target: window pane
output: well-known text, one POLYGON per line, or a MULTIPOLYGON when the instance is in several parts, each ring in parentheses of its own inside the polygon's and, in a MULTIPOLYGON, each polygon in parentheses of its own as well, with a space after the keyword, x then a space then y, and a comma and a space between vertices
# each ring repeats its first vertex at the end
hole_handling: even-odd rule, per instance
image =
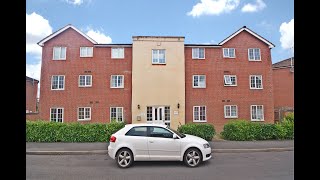
POLYGON ((194 59, 199 57, 199 48, 192 48, 192 58, 194 59))
POLYGON ((54 47, 54 53, 53 51, 54 55, 54 59, 61 59, 59 58, 60 56, 60 47, 54 47))
POLYGON ((150 131, 150 136, 152 137, 167 138, 171 138, 173 137, 173 133, 169 131, 166 129, 159 127, 153 127, 151 126, 149 127, 150 131))
POLYGON ((225 106, 225 116, 229 117, 230 115, 230 106, 225 106))
POLYGON ((86 56, 86 48, 84 47, 80 47, 80 56, 82 57, 86 56))
POLYGON ((91 82, 92 76, 86 76, 87 83, 85 84, 89 86, 91 85, 91 82))
POLYGON ((224 49, 223 50, 223 56, 225 57, 229 57, 228 53, 228 49, 226 48, 224 49))
POLYGON ((235 49, 234 48, 230 48, 229 51, 229 57, 235 57, 235 49))
POLYGON ((199 107, 194 107, 194 120, 199 120, 199 107))
POLYGON ((165 107, 165 119, 166 121, 170 121, 170 107, 165 107))
POLYGON ((231 84, 231 80, 229 75, 225 75, 224 78, 225 83, 226 85, 230 85, 231 84))
POLYGON ((147 127, 134 127, 128 131, 125 135, 128 136, 147 136, 147 127))
POLYGON ((205 107, 203 106, 201 107, 200 108, 200 120, 206 120, 205 115, 205 107))
POLYGON ((63 88, 64 82, 64 76, 59 76, 59 89, 63 89, 64 87, 63 88))
POLYGON ((199 58, 204 58, 204 48, 199 48, 199 58))
POLYGON ((250 60, 254 60, 253 49, 249 49, 249 58, 250 60))
POLYGON ((119 58, 124 58, 124 48, 119 48, 119 58))
POLYGON ((147 107, 147 121, 152 121, 152 107, 147 107))
POLYGON ((197 87, 198 87, 198 76, 194 76, 194 86, 197 87))
POLYGON ((199 76, 199 86, 201 87, 205 87, 205 76, 199 76))
POLYGON ((255 53, 255 54, 254 57, 255 55, 255 60, 260 60, 260 49, 254 49, 255 53))
POLYGON ((118 119, 116 120, 121 121, 122 121, 122 115, 123 117, 122 112, 122 108, 117 108, 117 115, 118 119))
POLYGON ((237 116, 237 110, 236 106, 231 106, 231 116, 234 116, 232 117, 237 116))
POLYGON ((236 85, 236 77, 234 76, 230 76, 230 80, 232 85, 236 85))
POLYGON ((255 82, 255 76, 251 76, 251 88, 255 88, 256 87, 255 82))
POLYGON ((252 106, 252 119, 257 119, 256 110, 256 106, 252 106))
POLYGON ((60 59, 65 59, 66 57, 66 47, 61 47, 61 50, 60 59))
POLYGON ((159 62, 158 58, 159 60, 159 56, 158 52, 159 54, 158 50, 152 50, 153 54, 152 58, 153 56, 152 62, 154 63, 158 63, 159 62))

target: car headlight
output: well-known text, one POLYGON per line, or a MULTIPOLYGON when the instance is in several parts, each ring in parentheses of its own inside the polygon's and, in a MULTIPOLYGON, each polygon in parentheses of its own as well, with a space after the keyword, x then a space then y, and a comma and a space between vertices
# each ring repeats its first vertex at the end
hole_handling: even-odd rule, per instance
POLYGON ((210 148, 210 147, 209 143, 205 143, 207 144, 203 144, 204 148, 210 148))

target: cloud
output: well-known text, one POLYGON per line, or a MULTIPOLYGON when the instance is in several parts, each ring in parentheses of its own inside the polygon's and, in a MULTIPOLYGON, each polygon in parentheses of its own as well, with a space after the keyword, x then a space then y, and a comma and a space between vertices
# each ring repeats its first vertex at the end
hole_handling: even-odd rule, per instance
POLYGON ((107 36, 98 30, 89 29, 87 33, 86 34, 97 42, 100 43, 105 44, 112 43, 112 40, 110 36, 107 36))
POLYGON ((45 37, 51 34, 52 32, 52 28, 50 25, 48 20, 44 18, 40 15, 34 12, 30 14, 26 14, 26 52, 36 56, 37 58, 41 57, 42 48, 36 44, 38 42, 45 37))
POLYGON ((243 12, 256 12, 262 10, 266 7, 266 4, 262 1, 264 0, 256 0, 255 4, 253 4, 249 3, 243 6, 241 10, 243 12))
POLYGON ((191 11, 186 14, 190 16, 197 17, 203 15, 218 15, 223 13, 227 13, 233 10, 237 7, 238 7, 240 0, 201 0, 201 2, 200 2, 193 6, 193 7, 191 11))
POLYGON ((284 49, 291 49, 291 47, 293 52, 294 49, 292 47, 294 46, 294 19, 291 19, 291 21, 287 23, 288 22, 283 22, 280 26, 279 30, 281 34, 280 40, 281 44, 281 47, 284 49))
POLYGON ((37 61, 39 62, 36 64, 26 64, 26 76, 28 76, 38 80, 40 80, 41 65, 41 61, 37 61))
POLYGON ((83 0, 66 0, 67 3, 75 5, 80 5, 85 1, 83 0))

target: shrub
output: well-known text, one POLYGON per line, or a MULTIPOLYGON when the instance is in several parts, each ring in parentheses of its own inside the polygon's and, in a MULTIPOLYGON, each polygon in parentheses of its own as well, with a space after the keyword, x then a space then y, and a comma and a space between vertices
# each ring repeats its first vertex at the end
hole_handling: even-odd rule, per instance
POLYGON ((284 120, 283 122, 276 124, 265 124, 257 122, 252 122, 245 120, 234 120, 232 121, 231 121, 225 125, 221 134, 224 139, 231 140, 243 141, 250 140, 259 140, 282 139, 293 139, 294 131, 294 122, 289 120, 284 120))
POLYGON ((293 123, 294 119, 294 113, 291 112, 287 114, 283 119, 283 121, 287 120, 288 121, 292 121, 293 123))
POLYGON ((104 142, 109 141, 111 134, 124 127, 124 123, 120 122, 113 122, 108 124, 96 123, 89 124, 73 123, 62 123, 43 121, 26 121, 26 141, 29 142, 104 142))
POLYGON ((215 130, 213 125, 211 124, 203 124, 187 123, 189 124, 182 125, 178 127, 177 131, 181 133, 193 135, 200 137, 210 142, 215 134, 215 130))

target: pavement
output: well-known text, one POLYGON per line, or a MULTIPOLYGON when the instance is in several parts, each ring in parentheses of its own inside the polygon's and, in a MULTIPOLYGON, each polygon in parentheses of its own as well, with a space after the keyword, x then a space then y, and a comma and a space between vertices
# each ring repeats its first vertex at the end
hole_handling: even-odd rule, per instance
MULTIPOLYGON (((103 143, 99 142, 95 143, 65 143, 61 142, 55 143, 44 143, 26 142, 26 154, 29 155, 74 155, 97 154, 107 154, 107 148, 109 143, 103 143)), ((277 140, 269 141, 271 140, 261 141, 234 141, 218 140, 216 141, 210 141, 211 148, 213 153, 237 153, 260 152, 271 152, 290 151, 294 151, 294 140, 277 140)))

